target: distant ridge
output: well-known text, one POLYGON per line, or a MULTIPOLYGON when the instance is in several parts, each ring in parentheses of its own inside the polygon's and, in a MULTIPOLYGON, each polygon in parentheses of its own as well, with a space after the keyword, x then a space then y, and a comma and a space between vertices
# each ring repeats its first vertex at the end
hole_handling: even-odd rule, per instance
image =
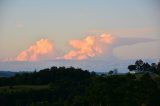
POLYGON ((17 74, 18 72, 5 71, 1 71, 0 69, 0 77, 11 77, 17 74))

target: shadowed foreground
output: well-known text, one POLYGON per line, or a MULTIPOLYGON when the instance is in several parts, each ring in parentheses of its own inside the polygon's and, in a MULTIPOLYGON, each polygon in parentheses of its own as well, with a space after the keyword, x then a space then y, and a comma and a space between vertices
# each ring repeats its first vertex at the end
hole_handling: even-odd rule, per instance
POLYGON ((15 76, 7 78, 0 78, 0 105, 3 106, 160 106, 160 100, 159 102, 160 94, 160 77, 157 73, 156 75, 147 73, 143 74, 144 73, 132 75, 131 74, 119 75, 108 75, 110 76, 105 75, 101 76, 97 75, 93 72, 89 73, 86 69, 85 71, 81 69, 76 69, 72 67, 68 68, 62 67, 56 68, 58 67, 53 67, 49 69, 40 70, 39 72, 27 73, 18 74, 15 76))

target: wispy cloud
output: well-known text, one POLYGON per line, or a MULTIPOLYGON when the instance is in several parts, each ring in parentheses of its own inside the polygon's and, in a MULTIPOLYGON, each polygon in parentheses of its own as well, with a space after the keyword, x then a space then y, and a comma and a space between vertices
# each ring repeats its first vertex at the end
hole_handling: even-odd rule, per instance
POLYGON ((20 23, 16 23, 16 28, 23 28, 24 26, 24 24, 20 23))
POLYGON ((112 29, 104 30, 106 29, 101 30, 103 29, 98 30, 98 29, 89 30, 88 32, 91 33, 103 33, 101 32, 105 33, 103 32, 109 32, 113 34, 114 35, 124 36, 127 35, 127 37, 147 37, 148 36, 149 38, 149 35, 152 37, 153 37, 153 34, 152 33, 160 33, 160 29, 157 27, 144 27, 140 28, 134 28, 120 29, 122 28, 116 29, 112 29), (152 36, 151 35, 150 34, 152 34, 152 36))

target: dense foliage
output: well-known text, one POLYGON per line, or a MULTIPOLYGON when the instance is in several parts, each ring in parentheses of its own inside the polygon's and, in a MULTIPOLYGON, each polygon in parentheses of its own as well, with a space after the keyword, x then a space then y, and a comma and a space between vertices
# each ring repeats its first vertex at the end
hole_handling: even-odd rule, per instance
POLYGON ((37 72, 18 74, 16 76, 8 78, 0 78, 0 105, 3 106, 160 106, 160 77, 158 74, 146 73, 137 74, 131 75, 132 74, 118 75, 111 75, 101 76, 97 75, 93 72, 91 73, 85 70, 80 69, 76 69, 72 67, 68 68, 62 67, 56 68, 58 67, 51 67, 53 68, 41 70, 37 72))
POLYGON ((154 63, 149 64, 148 62, 144 62, 144 61, 140 59, 136 61, 134 65, 129 65, 128 68, 130 71, 144 72, 148 72, 153 73, 160 74, 160 62, 156 63, 158 64, 154 63))

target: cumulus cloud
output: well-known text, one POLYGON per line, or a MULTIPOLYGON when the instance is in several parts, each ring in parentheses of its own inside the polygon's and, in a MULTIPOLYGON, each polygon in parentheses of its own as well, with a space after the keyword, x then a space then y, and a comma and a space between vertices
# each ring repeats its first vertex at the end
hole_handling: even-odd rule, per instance
POLYGON ((31 46, 26 50, 22 51, 15 59, 17 61, 34 61, 39 60, 40 57, 46 55, 47 55, 53 52, 54 47, 52 43, 47 39, 40 39, 40 40, 35 43, 35 44, 31 46))
POLYGON ((70 40, 69 43, 73 49, 63 56, 63 59, 69 59, 82 60, 87 59, 91 57, 94 57, 98 55, 103 53, 105 48, 113 42, 114 37, 112 35, 108 34, 101 34, 103 35, 88 36, 83 39, 79 40, 70 40))

